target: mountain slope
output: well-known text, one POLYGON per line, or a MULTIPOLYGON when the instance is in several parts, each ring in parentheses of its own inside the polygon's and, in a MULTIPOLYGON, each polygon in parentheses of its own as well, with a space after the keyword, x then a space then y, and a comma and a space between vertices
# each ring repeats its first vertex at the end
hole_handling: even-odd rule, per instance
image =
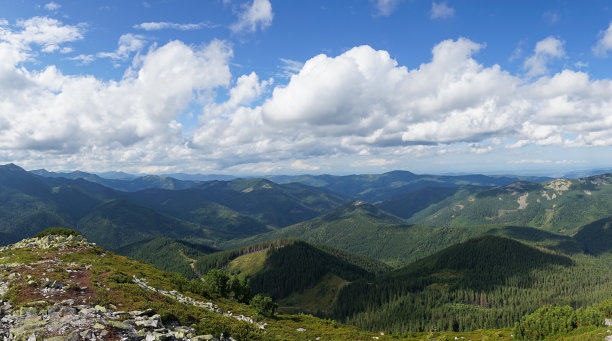
POLYGON ((274 231, 243 239, 225 242, 220 244, 224 249, 280 239, 301 239, 312 243, 325 245, 380 260, 392 265, 404 265, 430 254, 452 244, 486 233, 491 227, 465 228, 460 229, 442 228, 437 228, 421 225, 407 225, 401 219, 365 202, 357 201, 340 207, 333 211, 323 216, 274 231))
POLYGON ((224 210, 231 215, 230 209, 244 216, 250 217, 250 219, 234 215, 236 229, 248 234, 254 234, 263 232, 267 229, 264 225, 279 227, 290 225, 319 215, 345 202, 341 196, 322 190, 299 184, 280 185, 264 179, 237 179, 230 181, 215 181, 207 183, 195 188, 179 191, 149 190, 130 193, 126 197, 133 201, 191 221, 203 223, 210 217, 208 213, 212 210, 220 211, 224 210))
POLYGON ((196 238, 200 237, 211 238, 219 237, 219 234, 202 228, 198 225, 160 214, 150 209, 125 200, 118 199, 103 203, 86 216, 79 220, 76 228, 90 239, 109 249, 115 249, 135 242, 154 237, 166 236, 177 238, 196 238))
POLYGON ((415 214, 430 210, 437 206, 441 206, 447 203, 459 200, 478 192, 486 190, 491 187, 483 187, 468 185, 467 186, 445 187, 428 187, 405 194, 392 197, 384 201, 376 206, 399 217, 406 219, 412 218, 415 214))
POLYGON ((559 232, 571 235, 580 227, 596 220, 608 217, 612 209, 612 175, 608 174, 573 180, 567 179, 558 179, 543 183, 518 182, 513 184, 477 193, 466 198, 453 202, 430 215, 419 220, 420 223, 438 226, 470 226, 488 224, 509 224, 542 228, 555 232, 559 232))
POLYGON ((98 247, 75 235, 48 235, 43 237, 26 240, 0 250, 0 292, 6 302, 2 306, 3 318, 0 324, 0 336, 20 340, 36 337, 40 338, 113 340, 120 339, 182 339, 209 340, 214 337, 229 341, 229 337, 239 340, 287 340, 303 338, 314 339, 322 336, 334 339, 372 339, 376 334, 362 331, 356 328, 303 315, 280 315, 268 317, 258 315, 256 306, 243 304, 214 294, 201 282, 187 280, 179 275, 161 271, 148 264, 128 259, 98 247))
POLYGON ((339 294, 335 312, 337 318, 346 317, 346 321, 371 330, 384 329, 393 331, 404 330, 470 330, 480 328, 495 328, 512 325, 523 315, 534 310, 541 305, 553 303, 565 304, 568 300, 582 304, 591 304, 595 291, 600 297, 611 285, 598 281, 610 275, 610 271, 591 276, 584 276, 580 281, 573 277, 589 268, 599 271, 603 261, 596 266, 582 258, 574 260, 566 256, 551 254, 510 239, 493 236, 482 236, 450 247, 405 267, 383 275, 372 282, 359 281, 345 287, 339 294), (583 290, 589 286, 589 293, 584 292, 567 297, 564 290, 583 290))
POLYGON ((192 279, 198 278, 199 274, 194 271, 193 266, 197 259, 211 253, 217 252, 219 250, 205 246, 196 245, 164 237, 158 237, 153 239, 143 240, 117 248, 116 253, 126 256, 133 259, 144 261, 150 263, 163 270, 179 273, 187 278, 192 279))
POLYGON ((246 280, 255 293, 264 293, 276 299, 281 299, 281 311, 306 311, 313 313, 320 311, 327 311, 331 308, 337 294, 341 288, 352 281, 362 279, 372 280, 376 275, 389 271, 389 267, 375 260, 360 256, 344 251, 323 246, 315 245, 296 240, 288 241, 279 240, 255 245, 251 245, 244 248, 216 253, 198 258, 194 264, 197 271, 201 273, 205 273, 214 268, 221 268, 246 280))

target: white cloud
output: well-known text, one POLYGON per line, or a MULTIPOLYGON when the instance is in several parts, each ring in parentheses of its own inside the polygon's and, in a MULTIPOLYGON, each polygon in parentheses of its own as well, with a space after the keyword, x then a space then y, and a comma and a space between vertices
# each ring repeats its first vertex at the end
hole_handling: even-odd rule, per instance
POLYGON ((138 29, 149 31, 161 30, 166 29, 174 29, 183 31, 192 30, 197 30, 205 28, 213 28, 218 26, 207 22, 203 22, 194 24, 193 23, 181 24, 169 22, 145 22, 140 24, 134 25, 133 28, 138 29))
POLYGON ((252 5, 245 4, 242 9, 242 10, 238 15, 238 21, 229 27, 235 32, 255 32, 258 27, 263 30, 270 26, 272 22, 274 14, 273 13, 271 4, 269 0, 253 0, 252 5))
MULTIPOLYGON (((200 47, 190 46, 178 41, 146 49, 142 37, 125 35, 120 39, 117 50, 106 57, 127 59, 137 53, 121 79, 104 81, 92 76, 65 75, 53 65, 38 71, 29 70, 26 62, 35 54, 34 47, 45 48, 50 40, 61 49, 76 36, 58 34, 39 40, 22 26, 13 29, 0 26, 0 159, 41 166, 55 160, 68 167, 129 168, 117 165, 147 165, 161 170, 175 167, 197 167, 204 169, 278 170, 279 164, 288 169, 316 170, 334 159, 349 166, 357 155, 364 166, 383 167, 410 157, 425 158, 463 153, 495 155, 496 150, 517 153, 525 146, 557 146, 567 148, 612 145, 612 81, 608 79, 591 80, 587 73, 571 70, 529 78, 511 74, 498 65, 485 66, 476 60, 477 53, 486 46, 464 38, 443 41, 433 47, 431 59, 412 69, 399 64, 387 51, 359 45, 337 56, 317 55, 302 64, 294 63, 291 76, 286 84, 276 85, 273 79, 263 79, 253 72, 232 78, 229 66, 232 52, 226 43, 218 41, 200 47), (197 116, 194 125, 187 127, 181 123, 187 108, 197 116), (218 91, 228 98, 223 103, 215 102, 218 91), (203 111, 192 110, 197 104, 203 111)), ((543 68, 553 59, 564 55, 561 41, 549 37, 536 45, 533 58, 544 58, 543 68)), ((72 58, 86 63, 96 56, 80 55, 72 58)))
POLYGON ((445 19, 453 17, 455 14, 455 10, 447 5, 445 2, 438 3, 434 2, 432 2, 432 7, 430 11, 430 18, 433 19, 445 19))
POLYGON ((214 103, 208 104, 204 109, 205 117, 217 117, 228 116, 230 115, 241 106, 248 106, 256 99, 260 97, 273 82, 273 79, 265 80, 260 82, 256 73, 253 72, 248 75, 243 75, 237 79, 235 86, 229 90, 229 99, 225 102, 220 104, 214 103))
POLYGON ((599 35, 599 39, 595 46, 593 46, 592 50, 595 55, 601 57, 607 57, 609 52, 612 48, 612 21, 605 31, 600 31, 599 35))
POLYGON ((589 63, 587 62, 578 61, 574 64, 576 68, 580 69, 587 68, 589 65, 589 63))
POLYGON ((562 165, 579 164, 588 163, 584 160, 568 160, 564 159, 560 160, 540 159, 523 159, 519 160, 512 160, 507 163, 514 164, 549 164, 562 165))
MULTIPOLYGON (((90 76, 66 76, 52 65, 41 71, 30 71, 19 65, 20 59, 12 57, 13 63, 0 68, 0 122, 6 122, 0 135, 0 149, 29 155, 30 158, 53 153, 68 155, 81 161, 102 162, 94 158, 118 161, 130 159, 138 159, 145 162, 170 155, 177 158, 186 156, 182 141, 182 125, 175 120, 195 97, 197 93, 228 85, 230 80, 229 59, 232 54, 226 43, 214 41, 206 46, 198 48, 188 46, 181 42, 173 41, 165 45, 152 48, 140 58, 140 62, 127 71, 120 81, 102 81, 90 76)), ((0 44, 0 56, 10 53, 11 48, 0 44)))
POLYGON ((124 60, 130 57, 133 52, 140 51, 144 47, 146 42, 143 36, 139 35, 129 34, 130 33, 122 35, 119 39, 117 51, 109 52, 102 52, 97 54, 97 57, 102 58, 110 58, 114 60, 124 60))
POLYGON ((279 67, 281 71, 280 76, 288 78, 295 74, 299 73, 299 72, 302 68, 304 64, 304 63, 297 61, 289 59, 284 58, 280 58, 282 65, 279 67))
POLYGON ((301 160, 296 160, 290 164, 291 168, 298 170, 316 171, 320 169, 320 168, 321 167, 317 166, 310 165, 301 160))
MULTIPOLYGON (((530 82, 506 72, 499 66, 484 67, 471 57, 484 46, 465 39, 443 41, 434 47, 431 61, 411 70, 399 65, 386 51, 377 51, 368 46, 356 47, 336 57, 319 55, 308 60, 297 74, 293 75, 287 85, 277 86, 261 106, 236 105, 232 99, 219 111, 208 110, 194 139, 194 148, 200 148, 214 159, 224 159, 224 165, 327 156, 348 155, 372 155, 374 160, 392 160, 382 155, 428 155, 450 149, 440 146, 470 143, 462 150, 473 153, 489 153, 501 148, 519 148, 529 145, 581 146, 612 145, 612 119, 607 108, 612 107, 612 81, 591 81, 586 73, 566 70, 551 77, 543 77, 530 82)), ((540 43, 535 52, 559 55, 558 51, 540 43)), ((251 73, 249 85, 259 84, 259 80, 251 73)))
POLYGON ((391 15, 395 10, 396 9, 398 4, 399 4, 399 0, 376 0, 376 7, 380 15, 387 16, 391 15))
POLYGON ((527 75, 531 77, 544 74, 548 72, 548 64, 553 60, 565 57, 564 42, 556 38, 550 36, 537 43, 534 50, 534 54, 526 59, 524 64, 524 68, 527 69, 527 75))
POLYGON ((78 62, 79 65, 85 65, 89 64, 95 60, 96 59, 95 56, 91 55, 80 54, 76 56, 68 58, 69 60, 73 60, 78 62))
POLYGON ((50 2, 46 4, 45 3, 44 7, 46 10, 51 11, 57 11, 60 7, 61 9, 61 5, 55 2, 50 2))
POLYGON ((29 19, 17 21, 16 26, 20 31, 14 31, 0 26, 0 41, 4 41, 19 50, 30 51, 33 45, 40 46, 42 52, 53 52, 60 49, 60 45, 67 42, 71 42, 83 39, 83 34, 85 30, 85 24, 74 25, 64 25, 59 21, 55 19, 44 17, 34 17, 29 19))
MULTIPOLYGON (((94 55, 92 54, 81 54, 67 59, 77 61, 81 65, 87 65, 99 58, 109 58, 116 62, 126 60, 135 52, 141 51, 146 46, 146 41, 144 37, 140 35, 128 34, 123 34, 118 41, 118 46, 116 50, 111 52, 100 52, 94 55)), ((117 62, 115 66, 120 66, 117 62)))

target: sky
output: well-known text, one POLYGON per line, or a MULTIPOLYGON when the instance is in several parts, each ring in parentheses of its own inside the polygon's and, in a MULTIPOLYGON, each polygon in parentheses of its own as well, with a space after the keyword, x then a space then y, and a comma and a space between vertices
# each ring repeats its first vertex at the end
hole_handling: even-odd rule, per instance
POLYGON ((422 173, 499 173, 559 175, 571 170, 612 167, 612 4, 607 1, 493 1, 359 0, 315 1, 235 0, 131 1, 115 0, 67 1, 0 0, 0 163, 15 163, 27 169, 103 171, 124 171, 132 173, 215 173, 239 175, 326 173, 331 174, 378 173, 399 169, 422 173))

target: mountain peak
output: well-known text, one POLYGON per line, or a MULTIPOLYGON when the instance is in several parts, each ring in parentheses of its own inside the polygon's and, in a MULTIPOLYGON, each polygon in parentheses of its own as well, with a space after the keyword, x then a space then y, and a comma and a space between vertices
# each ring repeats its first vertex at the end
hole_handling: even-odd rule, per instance
POLYGON ((4 171, 19 172, 26 172, 24 169, 12 163, 8 163, 10 164, 0 165, 0 170, 4 171))

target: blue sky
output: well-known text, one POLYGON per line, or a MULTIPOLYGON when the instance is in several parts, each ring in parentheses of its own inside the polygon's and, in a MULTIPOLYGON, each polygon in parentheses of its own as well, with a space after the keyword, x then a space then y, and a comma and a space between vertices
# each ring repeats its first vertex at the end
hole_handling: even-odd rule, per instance
POLYGON ((606 156, 612 151, 612 9, 607 1, 438 1, 410 0, 314 1, 235 0, 185 1, 0 1, 0 163, 14 162, 29 169, 104 171, 121 170, 136 173, 229 173, 239 175, 313 173, 378 173, 400 168, 417 172, 545 173, 557 175, 569 170, 612 167, 606 156))

